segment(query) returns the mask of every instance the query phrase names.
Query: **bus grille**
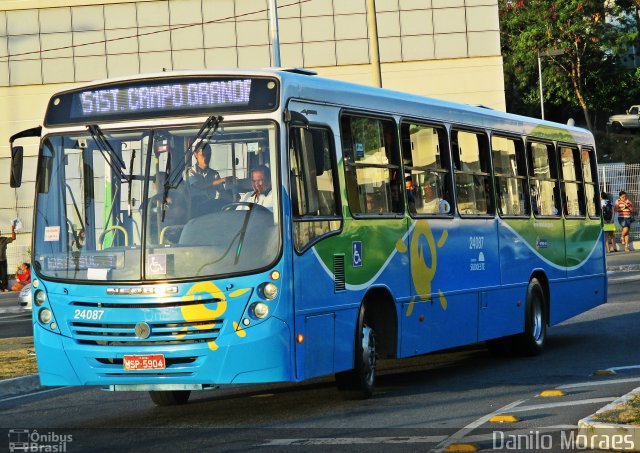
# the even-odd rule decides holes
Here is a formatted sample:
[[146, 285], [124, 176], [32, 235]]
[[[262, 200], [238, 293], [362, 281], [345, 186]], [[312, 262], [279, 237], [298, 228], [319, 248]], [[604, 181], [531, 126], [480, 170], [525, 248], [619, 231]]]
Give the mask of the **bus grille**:
[[334, 255], [334, 292], [340, 292], [346, 290], [345, 267], [345, 256], [341, 254], [342, 255]]
[[214, 341], [219, 335], [224, 320], [220, 319], [193, 322], [178, 322], [174, 323], [152, 322], [147, 323], [151, 328], [151, 335], [145, 339], [138, 338], [135, 333], [136, 325], [131, 323], [123, 324], [107, 324], [87, 322], [71, 322], [70, 327], [74, 338], [79, 344], [109, 346], [139, 346], [189, 344], [208, 342]]
[[154, 301], [133, 303], [131, 302], [95, 302], [75, 301], [70, 304], [73, 306], [96, 309], [115, 308], [121, 309], [124, 308], [140, 309], [153, 308], [177, 308], [192, 305], [196, 305], [216, 303], [222, 302], [222, 299], [217, 299], [214, 298], [205, 300], [182, 301], [160, 302]]

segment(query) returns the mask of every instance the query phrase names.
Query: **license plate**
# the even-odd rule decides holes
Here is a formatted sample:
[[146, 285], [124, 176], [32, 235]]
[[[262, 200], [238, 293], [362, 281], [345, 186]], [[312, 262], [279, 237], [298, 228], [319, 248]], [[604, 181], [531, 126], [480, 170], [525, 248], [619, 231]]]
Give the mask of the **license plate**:
[[166, 369], [166, 364], [164, 354], [153, 354], [151, 355], [123, 355], [123, 365], [125, 370], [136, 370], [159, 369]]

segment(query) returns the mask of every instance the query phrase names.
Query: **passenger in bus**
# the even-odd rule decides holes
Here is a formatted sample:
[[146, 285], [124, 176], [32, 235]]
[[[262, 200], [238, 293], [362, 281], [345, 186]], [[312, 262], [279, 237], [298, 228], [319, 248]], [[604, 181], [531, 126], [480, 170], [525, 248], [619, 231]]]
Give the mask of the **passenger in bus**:
[[[167, 179], [167, 173], [162, 171], [151, 178], [153, 189], [156, 193], [149, 198], [149, 209], [150, 233], [149, 237], [152, 243], [162, 243], [160, 234], [165, 243], [168, 241], [174, 243], [179, 239], [180, 229], [178, 226], [183, 226], [189, 220], [188, 215], [188, 207], [187, 198], [183, 189], [179, 188], [169, 190], [164, 200], [162, 199], [164, 191], [164, 186]], [[144, 211], [146, 203], [142, 203], [140, 207], [140, 211]], [[161, 219], [164, 212], [164, 220]]]
[[417, 191], [413, 183], [411, 176], [410, 175], [405, 177], [405, 186], [407, 194], [407, 201], [408, 209], [410, 213], [416, 213], [416, 193]]
[[534, 185], [532, 184], [530, 187], [531, 211], [532, 209], [533, 214], [537, 216], [538, 215], [540, 214], [539, 209], [538, 199], [539, 199], [538, 191]]
[[249, 202], [258, 204], [273, 211], [273, 200], [271, 188], [271, 179], [268, 167], [261, 165], [251, 170], [251, 180], [253, 191], [245, 193], [241, 198], [239, 202]]
[[379, 201], [378, 197], [373, 193], [368, 193], [365, 195], [366, 209], [365, 213], [372, 213], [379, 214], [385, 211], [384, 210]]
[[164, 219], [161, 223], [160, 235], [159, 239], [161, 244], [171, 243], [174, 244], [178, 243], [182, 231], [182, 227], [186, 224], [189, 219], [188, 215], [186, 198], [182, 192], [177, 191], [167, 198], [167, 204]]
[[196, 162], [188, 171], [188, 179], [191, 189], [193, 189], [192, 198], [194, 209], [194, 215], [201, 215], [213, 211], [219, 210], [225, 204], [231, 201], [231, 195], [225, 190], [224, 185], [229, 178], [222, 178], [217, 170], [212, 169], [209, 165], [211, 159], [212, 151], [209, 144], [202, 142], [197, 147], [194, 152]]

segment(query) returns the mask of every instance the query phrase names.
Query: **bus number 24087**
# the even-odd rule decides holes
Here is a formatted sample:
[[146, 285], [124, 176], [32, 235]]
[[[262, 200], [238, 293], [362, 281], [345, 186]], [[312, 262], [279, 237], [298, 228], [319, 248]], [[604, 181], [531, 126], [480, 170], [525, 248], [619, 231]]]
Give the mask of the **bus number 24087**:
[[74, 319], [96, 320], [100, 320], [104, 314], [104, 310], [76, 309], [74, 312]]

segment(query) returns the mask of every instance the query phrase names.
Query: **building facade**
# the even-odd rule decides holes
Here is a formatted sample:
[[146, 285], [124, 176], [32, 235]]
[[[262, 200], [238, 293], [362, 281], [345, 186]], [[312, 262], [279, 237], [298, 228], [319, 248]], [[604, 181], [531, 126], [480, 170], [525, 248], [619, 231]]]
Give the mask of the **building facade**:
[[[41, 124], [46, 104], [52, 93], [92, 80], [171, 70], [225, 68], [256, 68], [272, 66], [271, 57], [268, 0], [0, 0], [0, 179], [0, 230], [7, 234], [12, 219], [19, 217], [23, 225], [16, 242], [8, 247], [9, 270], [28, 258], [34, 195], [37, 142], [24, 140], [26, 154], [22, 187], [16, 190], [9, 188], [9, 137], [16, 132]], [[375, 0], [375, 13], [382, 85], [386, 88], [470, 104], [480, 104], [499, 110], [505, 110], [502, 57], [500, 50], [497, 0]], [[372, 74], [379, 66], [371, 58], [370, 39], [377, 34], [370, 28], [368, 0], [278, 0], [278, 9], [281, 63], [282, 67], [301, 67], [317, 71], [321, 76], [370, 85], [375, 84]]]

